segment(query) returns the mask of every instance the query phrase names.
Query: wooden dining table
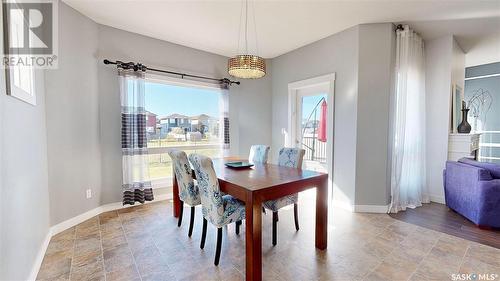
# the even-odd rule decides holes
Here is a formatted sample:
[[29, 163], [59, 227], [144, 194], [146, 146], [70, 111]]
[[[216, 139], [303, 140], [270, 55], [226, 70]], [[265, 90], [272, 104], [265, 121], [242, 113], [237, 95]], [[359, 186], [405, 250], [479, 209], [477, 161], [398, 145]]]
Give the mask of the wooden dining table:
[[[280, 166], [272, 164], [256, 164], [252, 168], [240, 169], [228, 168], [224, 164], [229, 161], [234, 161], [235, 158], [213, 159], [214, 167], [219, 180], [220, 190], [225, 193], [233, 196], [245, 203], [246, 213], [245, 221], [246, 229], [246, 280], [262, 280], [262, 203], [268, 200], [275, 199], [316, 187], [315, 247], [324, 251], [327, 247], [328, 199], [328, 174], [319, 172]], [[175, 174], [173, 173], [173, 213], [176, 218], [180, 213], [180, 206], [179, 192]]]

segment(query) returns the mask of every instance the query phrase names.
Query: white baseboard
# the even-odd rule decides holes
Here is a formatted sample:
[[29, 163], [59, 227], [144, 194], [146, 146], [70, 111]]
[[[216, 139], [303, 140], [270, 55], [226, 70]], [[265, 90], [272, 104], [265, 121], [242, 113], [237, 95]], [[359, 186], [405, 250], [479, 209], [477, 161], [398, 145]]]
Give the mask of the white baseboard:
[[389, 209], [390, 205], [354, 205], [354, 212], [369, 213], [387, 213]]
[[38, 253], [36, 257], [28, 280], [36, 280], [39, 270], [41, 266], [47, 249], [52, 235], [51, 236], [50, 229], [49, 229], [48, 233], [47, 233], [43, 242], [39, 249]]
[[[65, 230], [75, 226], [89, 219], [102, 213], [114, 210], [127, 208], [135, 206], [133, 205], [122, 206], [122, 202], [117, 202], [115, 203], [105, 204], [62, 222], [51, 227], [50, 227], [48, 232], [43, 243], [40, 248], [30, 274], [29, 280], [36, 280], [37, 275], [41, 266], [44, 257], [52, 236], [53, 236]], [[163, 194], [159, 195], [155, 195], [155, 199], [152, 201], [147, 201], [145, 204], [172, 199], [172, 194]]]
[[429, 195], [429, 198], [431, 202], [439, 203], [441, 204], [445, 204], [445, 200], [444, 196]]
[[[116, 202], [114, 203], [106, 204], [93, 209], [86, 212], [77, 216], [62, 222], [51, 227], [50, 230], [51, 236], [55, 235], [63, 231], [79, 224], [93, 217], [105, 212], [137, 206], [138, 205], [131, 205], [123, 206], [122, 202]], [[145, 204], [171, 199], [172, 199], [172, 194], [162, 194], [160, 195], [156, 195], [154, 201], [146, 201]]]
[[79, 224], [80, 223], [85, 221], [93, 217], [102, 213], [101, 208], [103, 207], [101, 206], [88, 211], [84, 213], [74, 217], [55, 225], [50, 228], [50, 232], [51, 236], [53, 236], [63, 231]]

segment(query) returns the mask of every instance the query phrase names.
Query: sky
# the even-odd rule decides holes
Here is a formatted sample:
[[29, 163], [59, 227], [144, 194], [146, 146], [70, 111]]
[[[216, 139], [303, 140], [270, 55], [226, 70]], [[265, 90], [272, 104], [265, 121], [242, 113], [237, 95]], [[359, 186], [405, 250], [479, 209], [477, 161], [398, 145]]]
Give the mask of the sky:
[[[302, 117], [304, 121], [308, 118], [314, 108], [322, 98], [326, 98], [326, 94], [320, 94], [322, 95], [311, 96], [307, 96], [303, 97]], [[318, 112], [317, 110], [316, 120], [319, 120], [320, 116], [320, 112], [321, 106], [322, 105], [318, 106]], [[311, 115], [311, 120], [315, 119], [314, 118], [314, 114], [312, 117]]]
[[145, 99], [146, 105], [146, 110], [156, 114], [161, 117], [176, 113], [191, 116], [202, 114], [207, 114], [213, 117], [219, 117], [219, 102], [220, 92], [215, 90], [191, 88], [175, 86], [163, 84], [146, 82], [145, 89], [146, 95]]
[[[219, 102], [220, 92], [215, 90], [183, 87], [156, 83], [146, 82], [145, 87], [146, 96], [145, 100], [146, 104], [146, 110], [156, 114], [161, 117], [176, 113], [191, 116], [202, 114], [207, 114], [214, 117], [219, 117]], [[326, 94], [314, 96], [307, 96], [303, 98], [303, 119], [307, 119], [309, 115], [321, 98], [326, 97]], [[316, 119], [319, 120], [319, 111]]]

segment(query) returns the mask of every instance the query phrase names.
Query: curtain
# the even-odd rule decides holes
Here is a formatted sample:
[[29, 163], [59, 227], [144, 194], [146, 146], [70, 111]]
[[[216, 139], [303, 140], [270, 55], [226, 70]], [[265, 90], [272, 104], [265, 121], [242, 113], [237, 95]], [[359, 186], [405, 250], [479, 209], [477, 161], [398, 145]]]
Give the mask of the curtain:
[[121, 129], [122, 150], [123, 196], [123, 205], [129, 204], [134, 205], [136, 201], [142, 203], [154, 200], [152, 188], [149, 176], [147, 147], [146, 124], [145, 97], [145, 72], [139, 68], [135, 70], [124, 64], [118, 67], [118, 71], [120, 87], [122, 128]]
[[407, 26], [402, 30], [398, 30], [396, 38], [397, 42], [396, 47], [395, 99], [393, 105], [392, 167], [391, 172], [391, 203], [389, 211], [394, 213], [399, 211], [417, 207], [429, 202], [428, 193], [426, 189], [425, 144], [425, 85], [424, 44], [422, 38]]
[[224, 157], [229, 156], [230, 152], [229, 153], [230, 145], [230, 127], [229, 114], [229, 100], [228, 102], [229, 94], [229, 85], [224, 82], [221, 86], [221, 96], [219, 106], [220, 116], [220, 120], [219, 124], [222, 124], [222, 128], [219, 132], [220, 136], [222, 149]]

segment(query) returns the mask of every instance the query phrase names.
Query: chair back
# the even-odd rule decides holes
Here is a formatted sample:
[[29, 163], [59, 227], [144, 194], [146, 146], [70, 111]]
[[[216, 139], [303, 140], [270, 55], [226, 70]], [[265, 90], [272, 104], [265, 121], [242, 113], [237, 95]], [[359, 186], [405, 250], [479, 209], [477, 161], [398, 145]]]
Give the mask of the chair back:
[[192, 170], [185, 152], [180, 150], [169, 150], [168, 153], [172, 160], [172, 165], [173, 165], [176, 178], [179, 189], [179, 196], [182, 201], [192, 205], [200, 204], [200, 197], [197, 186], [195, 187], [192, 175]]
[[250, 163], [259, 163], [266, 164], [268, 160], [268, 155], [270, 148], [269, 146], [263, 145], [252, 145], [250, 149], [249, 160]]
[[223, 220], [224, 209], [222, 196], [219, 185], [217, 176], [213, 166], [212, 160], [208, 157], [197, 154], [189, 154], [189, 160], [194, 168], [195, 173], [200, 193], [203, 217], [215, 225], [220, 225]]
[[305, 150], [300, 148], [281, 148], [279, 152], [278, 163], [278, 165], [283, 166], [295, 168], [300, 168], [302, 167], [303, 159], [305, 154]]

